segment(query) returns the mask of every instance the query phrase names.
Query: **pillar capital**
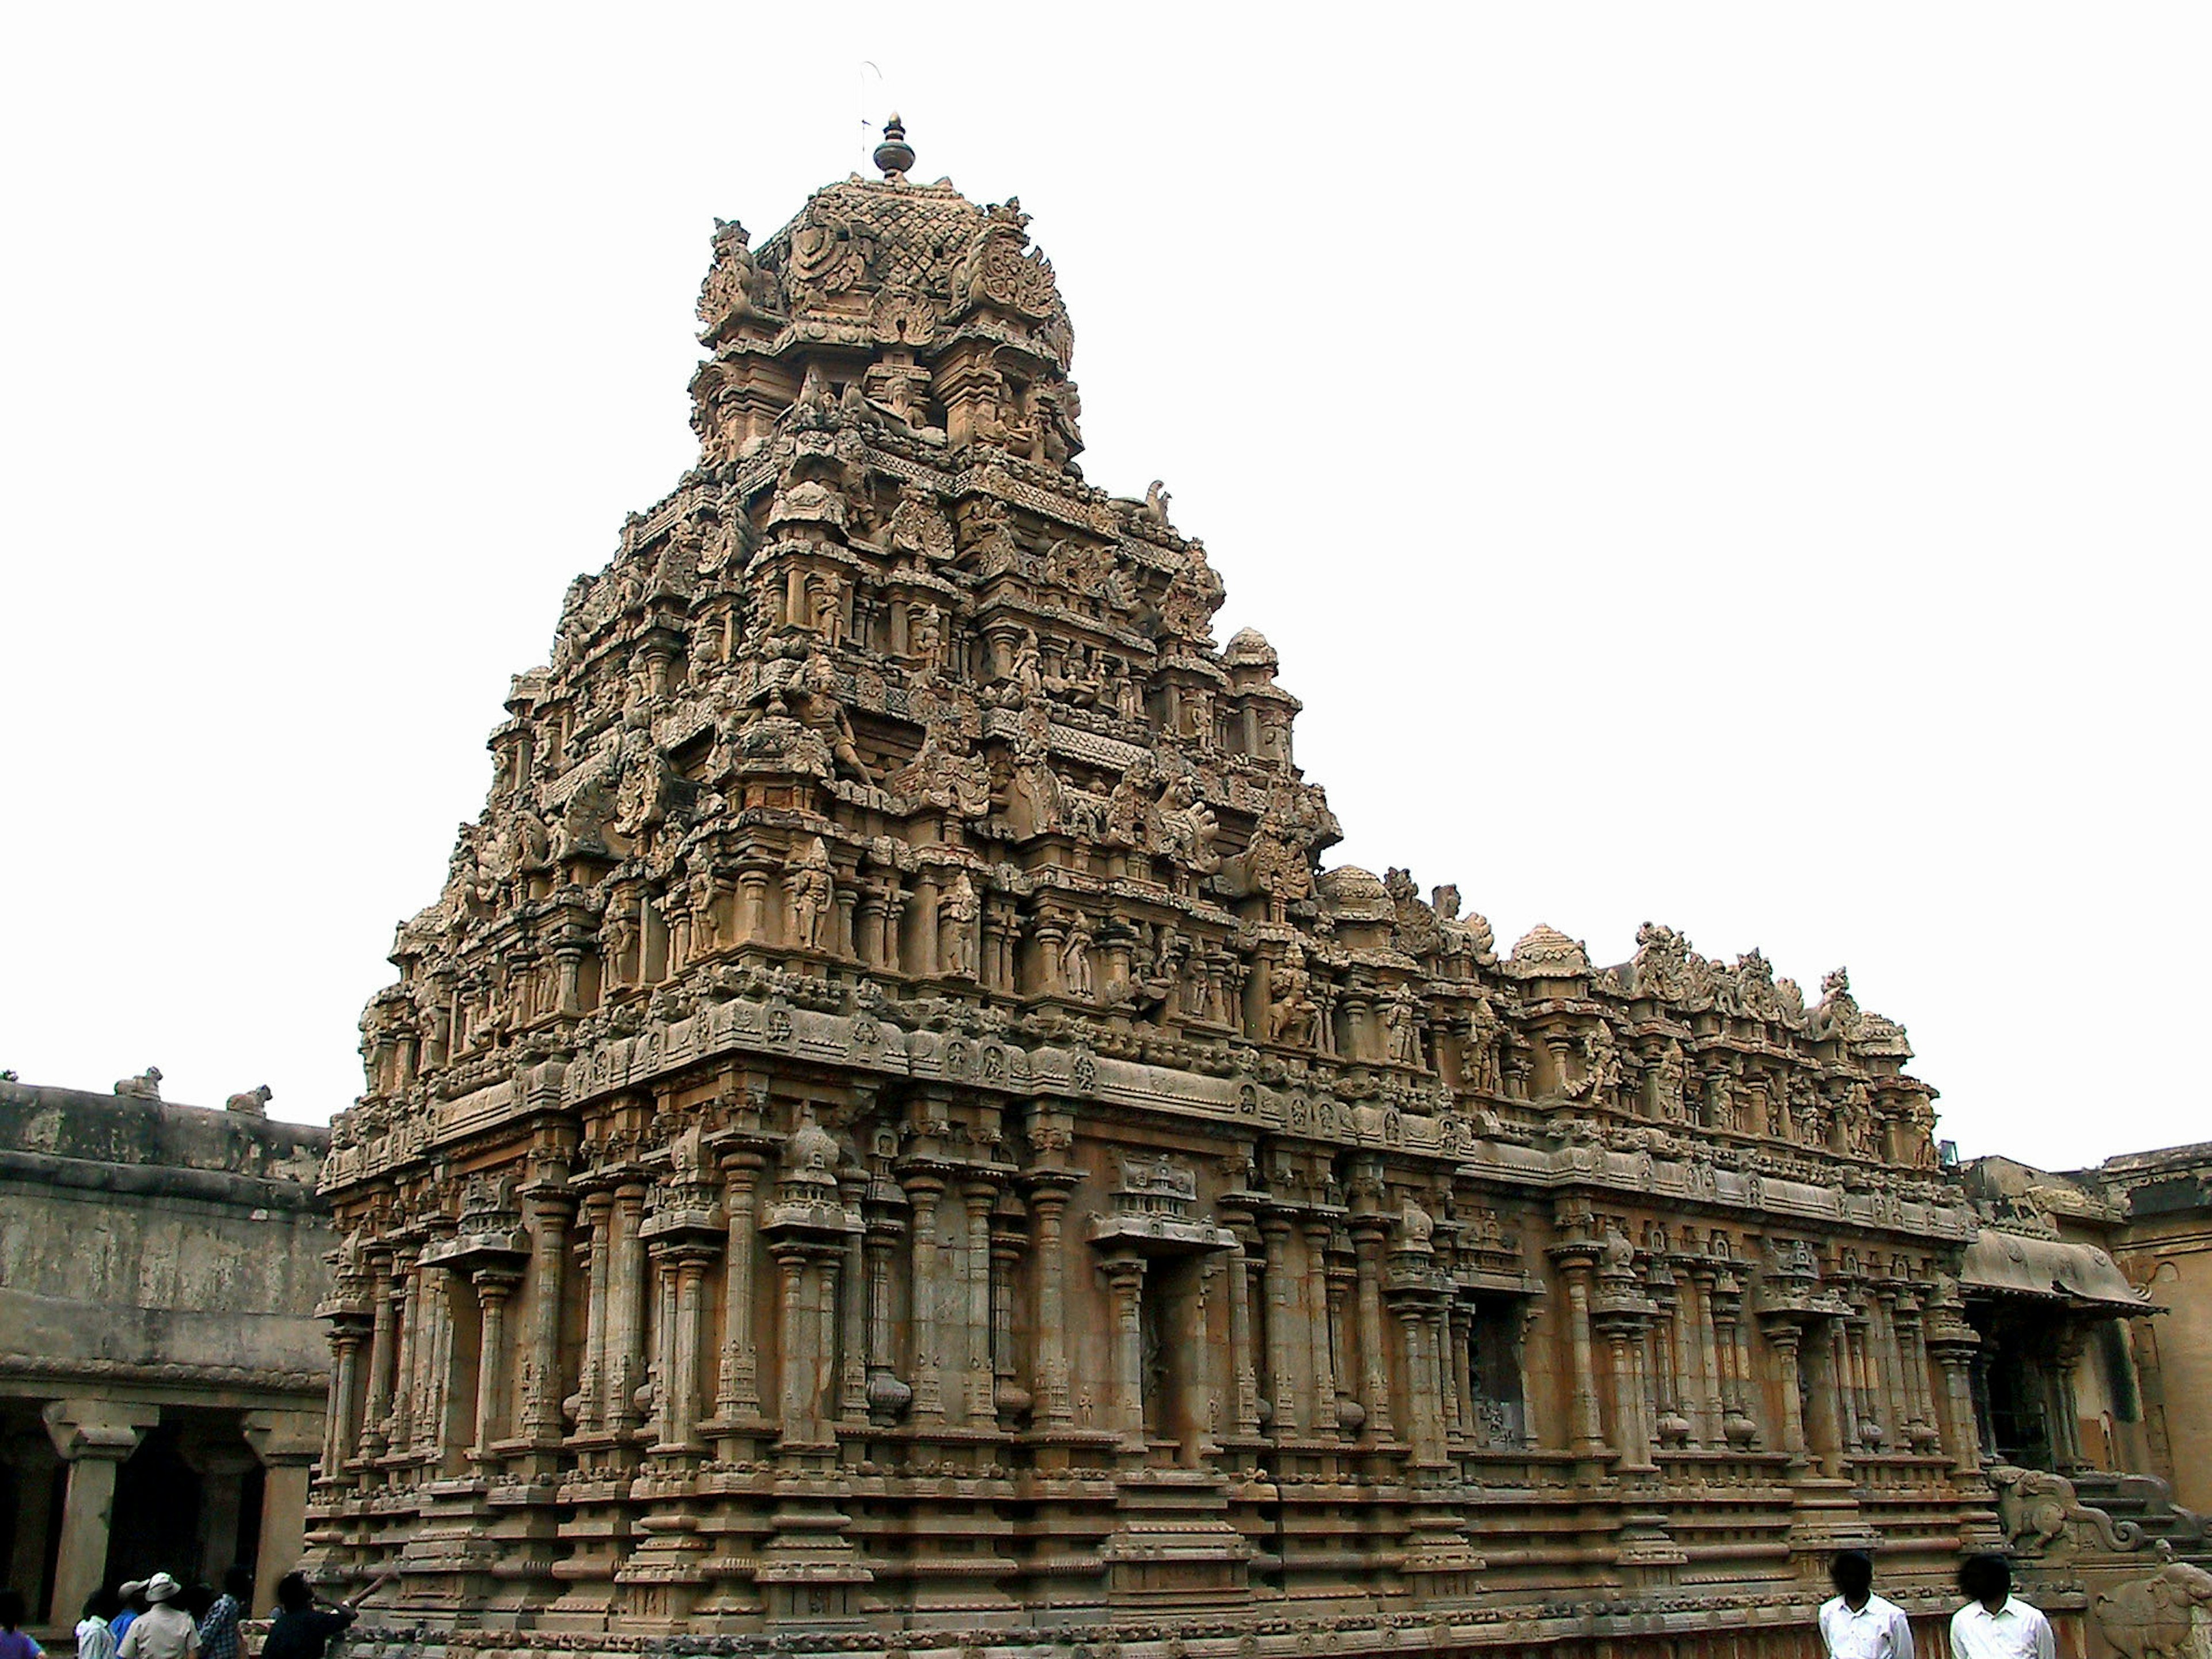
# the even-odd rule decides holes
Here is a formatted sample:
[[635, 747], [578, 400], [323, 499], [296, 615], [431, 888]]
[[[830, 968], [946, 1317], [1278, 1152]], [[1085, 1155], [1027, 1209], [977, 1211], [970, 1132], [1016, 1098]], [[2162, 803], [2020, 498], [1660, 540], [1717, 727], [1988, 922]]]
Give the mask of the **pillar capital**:
[[70, 1397], [47, 1402], [41, 1409], [42, 1420], [58, 1455], [67, 1463], [83, 1458], [118, 1462], [131, 1457], [145, 1433], [160, 1422], [159, 1407], [82, 1397]]
[[247, 1413], [242, 1422], [246, 1440], [265, 1467], [313, 1464], [322, 1452], [320, 1414], [304, 1411], [264, 1410]]

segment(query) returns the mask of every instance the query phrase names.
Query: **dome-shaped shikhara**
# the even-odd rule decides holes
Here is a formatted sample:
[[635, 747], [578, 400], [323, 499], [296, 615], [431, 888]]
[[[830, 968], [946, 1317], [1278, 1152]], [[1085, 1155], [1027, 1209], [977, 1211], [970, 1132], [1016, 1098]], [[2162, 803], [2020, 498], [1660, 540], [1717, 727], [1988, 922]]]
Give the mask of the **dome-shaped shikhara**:
[[[1223, 587], [1160, 488], [1117, 497], [1083, 480], [1068, 315], [1017, 204], [985, 207], [897, 173], [830, 185], [756, 250], [735, 223], [715, 230], [694, 392], [701, 459], [567, 595], [549, 663], [516, 677], [483, 813], [461, 830], [441, 895], [398, 931], [398, 978], [362, 1018], [368, 1091], [337, 1121], [325, 1183], [348, 1240], [329, 1307], [343, 1352], [314, 1534], [318, 1569], [343, 1577], [405, 1559], [408, 1607], [424, 1618], [489, 1606], [510, 1623], [749, 1632], [819, 1619], [1013, 1625], [1177, 1607], [1227, 1655], [1270, 1595], [1437, 1607], [1480, 1593], [1462, 1481], [1524, 1490], [1528, 1526], [1571, 1534], [1612, 1498], [1577, 1485], [1572, 1518], [1538, 1514], [1581, 1456], [1646, 1479], [1657, 1445], [1801, 1457], [1799, 1401], [1740, 1370], [1768, 1328], [1735, 1322], [1759, 1261], [1787, 1244], [1796, 1331], [1954, 1269], [1971, 1217], [1933, 1162], [1928, 1088], [1904, 1074], [1902, 1030], [1859, 1010], [1838, 973], [1814, 1008], [1754, 952], [1726, 965], [1648, 926], [1632, 963], [1601, 970], [1565, 935], [1539, 928], [1504, 962], [1457, 890], [1318, 862], [1340, 827], [1292, 758], [1293, 699], [1261, 635], [1212, 637]], [[1854, 1409], [1937, 1474], [1949, 1407], [1903, 1381]], [[1644, 1381], [1595, 1378], [1570, 1302], [1637, 1338], [1694, 1312], [1698, 1331], [1651, 1340]], [[1910, 1367], [1950, 1307], [1876, 1322]], [[1351, 1567], [1333, 1537], [1363, 1533], [1389, 1567]], [[1632, 1519], [1667, 1558], [1656, 1486]], [[1528, 1567], [1516, 1595], [1583, 1581]], [[459, 1227], [465, 1186], [500, 1215]]]

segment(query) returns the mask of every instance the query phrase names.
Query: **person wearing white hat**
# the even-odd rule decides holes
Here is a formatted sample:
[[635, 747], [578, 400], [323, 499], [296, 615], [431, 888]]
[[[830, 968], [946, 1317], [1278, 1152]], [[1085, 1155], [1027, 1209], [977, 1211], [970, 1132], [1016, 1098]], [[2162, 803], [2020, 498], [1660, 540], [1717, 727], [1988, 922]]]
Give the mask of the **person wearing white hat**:
[[167, 1571], [158, 1571], [143, 1583], [142, 1591], [149, 1610], [132, 1621], [118, 1650], [118, 1659], [196, 1659], [200, 1648], [197, 1624], [189, 1613], [174, 1604], [181, 1585]]

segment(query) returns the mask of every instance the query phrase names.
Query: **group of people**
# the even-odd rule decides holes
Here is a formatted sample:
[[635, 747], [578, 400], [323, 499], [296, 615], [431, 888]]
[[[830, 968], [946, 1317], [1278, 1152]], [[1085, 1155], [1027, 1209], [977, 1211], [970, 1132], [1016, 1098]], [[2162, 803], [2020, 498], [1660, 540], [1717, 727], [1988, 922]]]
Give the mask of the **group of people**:
[[[2012, 1595], [2009, 1564], [2002, 1555], [1983, 1554], [1969, 1558], [1959, 1569], [1958, 1585], [1965, 1601], [1949, 1621], [1952, 1659], [2057, 1659], [2053, 1627], [2041, 1611]], [[1873, 1559], [1863, 1551], [1845, 1551], [1831, 1563], [1831, 1581], [1838, 1594], [1820, 1606], [1818, 1627], [1828, 1659], [1914, 1659], [1913, 1640], [1908, 1617], [1898, 1605], [1872, 1592]]]
[[[76, 1659], [241, 1659], [240, 1626], [251, 1615], [254, 1580], [251, 1569], [238, 1565], [226, 1571], [220, 1594], [204, 1585], [185, 1586], [167, 1571], [96, 1590], [88, 1598], [75, 1629]], [[322, 1604], [303, 1576], [295, 1571], [280, 1579], [274, 1590], [277, 1605], [259, 1650], [259, 1659], [323, 1659], [328, 1641], [355, 1621], [360, 1603], [396, 1575], [387, 1572], [348, 1601]], [[44, 1659], [40, 1644], [21, 1628], [28, 1612], [20, 1591], [0, 1589], [0, 1659]]]

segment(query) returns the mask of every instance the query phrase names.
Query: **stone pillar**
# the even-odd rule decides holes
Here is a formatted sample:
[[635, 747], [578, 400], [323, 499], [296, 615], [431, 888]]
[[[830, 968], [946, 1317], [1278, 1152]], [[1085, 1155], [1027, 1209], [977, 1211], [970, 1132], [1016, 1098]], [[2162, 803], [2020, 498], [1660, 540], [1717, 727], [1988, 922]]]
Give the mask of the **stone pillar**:
[[812, 1439], [811, 1399], [817, 1323], [805, 1292], [805, 1258], [801, 1249], [775, 1249], [780, 1278], [780, 1371], [778, 1397], [782, 1442], [787, 1445], [807, 1443]]
[[1578, 1256], [1567, 1261], [1567, 1334], [1571, 1369], [1570, 1449], [1586, 1455], [1596, 1455], [1607, 1449], [1597, 1389], [1591, 1330], [1589, 1256]]
[[644, 1336], [647, 1280], [645, 1246], [641, 1235], [645, 1188], [640, 1183], [627, 1182], [616, 1192], [611, 1224], [613, 1232], [606, 1316], [606, 1348], [601, 1361], [604, 1390], [604, 1431], [618, 1437], [635, 1428], [638, 1421], [635, 1395], [643, 1378], [638, 1374]]
[[1327, 1253], [1331, 1227], [1327, 1218], [1309, 1218], [1304, 1228], [1307, 1255], [1304, 1308], [1310, 1334], [1311, 1395], [1309, 1432], [1316, 1438], [1335, 1431], [1335, 1386], [1333, 1358], [1333, 1330], [1328, 1289]]
[[964, 1396], [966, 1419], [971, 1427], [986, 1428], [995, 1425], [994, 1386], [992, 1349], [993, 1327], [990, 1287], [990, 1222], [996, 1195], [995, 1184], [985, 1177], [969, 1180], [962, 1188], [968, 1218], [964, 1266], [968, 1366]]
[[1447, 1314], [1446, 1339], [1449, 1350], [1449, 1376], [1455, 1412], [1449, 1425], [1453, 1432], [1471, 1440], [1476, 1431], [1471, 1351], [1476, 1317], [1475, 1310], [1463, 1304], [1455, 1303]]
[[373, 1462], [388, 1448], [386, 1425], [392, 1407], [396, 1357], [395, 1350], [396, 1312], [399, 1294], [388, 1257], [384, 1257], [373, 1275], [371, 1292], [373, 1322], [369, 1349], [367, 1397], [355, 1453], [365, 1462]]
[[1359, 1330], [1360, 1358], [1365, 1387], [1366, 1431], [1372, 1440], [1383, 1443], [1396, 1437], [1391, 1418], [1387, 1362], [1383, 1348], [1380, 1287], [1381, 1258], [1388, 1223], [1381, 1217], [1364, 1217], [1354, 1222], [1352, 1228], [1357, 1255], [1357, 1299]]
[[[1346, 1357], [1352, 1328], [1346, 1317], [1346, 1304], [1352, 1299], [1357, 1280], [1356, 1270], [1340, 1255], [1329, 1261], [1326, 1269], [1328, 1314], [1336, 1360], [1333, 1378], [1338, 1398], [1324, 1402], [1328, 1415], [1321, 1426], [1324, 1432], [1333, 1431], [1341, 1436], [1351, 1431], [1343, 1406], [1352, 1394], [1349, 1360]], [[1364, 1407], [1354, 1407], [1353, 1411], [1364, 1415]]]
[[[73, 1625], [84, 1601], [104, 1580], [114, 1492], [119, 1467], [136, 1449], [144, 1433], [159, 1421], [159, 1407], [71, 1397], [46, 1403], [41, 1415], [55, 1451], [68, 1466], [67, 1486], [49, 1607], [55, 1625]], [[305, 1472], [301, 1480], [301, 1518], [304, 1522]]]
[[2080, 1441], [2080, 1413], [2075, 1384], [2075, 1372], [2087, 1344], [2087, 1331], [2085, 1325], [2077, 1320], [2063, 1324], [2054, 1341], [2052, 1363], [2049, 1375], [2047, 1409], [2051, 1421], [2051, 1450], [2055, 1466], [2061, 1474], [2075, 1474], [2090, 1467]]
[[[838, 1400], [840, 1421], [848, 1425], [865, 1425], [868, 1416], [867, 1381], [869, 1275], [865, 1225], [850, 1232], [836, 1268], [838, 1321]], [[863, 1214], [865, 1187], [857, 1183], [849, 1193], [847, 1207], [855, 1216]]]
[[574, 1200], [564, 1192], [549, 1191], [532, 1194], [526, 1200], [532, 1245], [527, 1280], [530, 1299], [530, 1335], [520, 1428], [523, 1436], [541, 1447], [556, 1443], [562, 1431], [559, 1346], [564, 1263], [568, 1248], [569, 1223], [575, 1208]]
[[492, 1462], [494, 1442], [505, 1437], [508, 1340], [506, 1316], [508, 1301], [520, 1284], [520, 1275], [508, 1268], [480, 1268], [471, 1275], [480, 1306], [480, 1336], [475, 1396], [474, 1440], [470, 1459], [480, 1466]]
[[1260, 1224], [1265, 1243], [1263, 1277], [1270, 1389], [1273, 1405], [1272, 1425], [1277, 1437], [1292, 1437], [1299, 1426], [1292, 1345], [1291, 1278], [1288, 1259], [1288, 1241], [1292, 1231], [1288, 1219], [1270, 1216]]
[[717, 1381], [716, 1416], [722, 1423], [758, 1417], [760, 1409], [757, 1389], [757, 1356], [754, 1329], [754, 1278], [755, 1192], [765, 1159], [757, 1150], [743, 1149], [726, 1154], [724, 1161], [726, 1223], [723, 1337]]
[[434, 1468], [442, 1462], [447, 1444], [447, 1403], [451, 1352], [451, 1273], [443, 1267], [427, 1263], [416, 1268], [418, 1310], [416, 1322], [416, 1416], [410, 1444], [413, 1457]]
[[392, 1299], [396, 1340], [392, 1385], [384, 1436], [390, 1457], [403, 1459], [410, 1449], [413, 1437], [413, 1418], [416, 1405], [417, 1369], [416, 1358], [420, 1273], [411, 1256], [395, 1258], [392, 1286]]
[[1708, 1268], [1693, 1268], [1689, 1277], [1695, 1293], [1697, 1308], [1693, 1332], [1696, 1352], [1696, 1383], [1693, 1407], [1689, 1413], [1701, 1443], [1717, 1449], [1727, 1445], [1723, 1370], [1713, 1301], [1715, 1274]]
[[309, 1473], [319, 1443], [313, 1413], [303, 1412], [266, 1411], [249, 1413], [245, 1419], [245, 1436], [264, 1470], [253, 1606], [258, 1609], [274, 1607], [276, 1582], [296, 1565], [304, 1547], [306, 1511]]
[[[189, 1464], [201, 1478], [203, 1498], [199, 1520], [202, 1576], [217, 1583], [228, 1569], [239, 1564], [245, 1474], [258, 1462], [241, 1438], [231, 1445], [204, 1446], [186, 1455]], [[326, 1415], [324, 1455], [328, 1455], [331, 1437]], [[56, 1623], [70, 1622], [58, 1616]]]
[[1972, 1398], [1971, 1370], [1979, 1337], [1954, 1316], [1947, 1318], [1940, 1317], [1929, 1325], [1924, 1340], [1942, 1374], [1942, 1420], [1937, 1426], [1954, 1458], [1954, 1475], [1962, 1479], [1979, 1476], [1982, 1467], [1979, 1430]]
[[612, 1194], [596, 1191], [585, 1199], [580, 1208], [586, 1237], [582, 1248], [586, 1280], [586, 1322], [579, 1388], [578, 1433], [590, 1437], [601, 1432], [607, 1420], [606, 1401], [611, 1383], [605, 1370], [611, 1242]]
[[1259, 1431], [1257, 1379], [1253, 1352], [1250, 1315], [1252, 1264], [1243, 1238], [1239, 1234], [1230, 1257], [1229, 1313], [1231, 1364], [1236, 1393], [1236, 1431], [1240, 1437], [1256, 1437]]
[[914, 1214], [910, 1273], [915, 1384], [914, 1415], [919, 1422], [941, 1424], [945, 1419], [936, 1304], [939, 1271], [937, 1208], [946, 1182], [935, 1172], [919, 1169], [908, 1172], [902, 1181]]
[[[334, 1321], [328, 1339], [332, 1358], [332, 1373], [327, 1397], [323, 1449], [318, 1463], [322, 1480], [335, 1483], [341, 1476], [356, 1440], [360, 1389], [360, 1353], [366, 1334], [356, 1315]], [[211, 1568], [218, 1570], [232, 1564], [227, 1561], [211, 1562]]]
[[673, 1329], [663, 1346], [665, 1404], [663, 1410], [663, 1440], [668, 1446], [693, 1449], [700, 1392], [698, 1371], [704, 1279], [709, 1259], [708, 1251], [695, 1246], [680, 1251], [674, 1260], [675, 1303]]
[[1601, 1333], [1610, 1349], [1609, 1390], [1613, 1447], [1619, 1452], [1622, 1471], [1647, 1471], [1654, 1468], [1649, 1431], [1645, 1418], [1642, 1371], [1643, 1331], [1638, 1322], [1625, 1317], [1610, 1317], [1602, 1322]]
[[1690, 1309], [1692, 1288], [1685, 1279], [1677, 1282], [1668, 1313], [1668, 1358], [1671, 1362], [1666, 1404], [1680, 1421], [1673, 1432], [1680, 1433], [1687, 1445], [1701, 1449], [1707, 1443], [1702, 1419], [1699, 1370], [1692, 1329], [1697, 1322]]
[[1032, 1173], [1030, 1202], [1036, 1222], [1036, 1249], [1037, 1253], [1036, 1389], [1043, 1419], [1048, 1425], [1068, 1427], [1073, 1420], [1065, 1336], [1065, 1272], [1062, 1218], [1074, 1176], [1040, 1171]]
[[1802, 1333], [1797, 1326], [1784, 1320], [1772, 1320], [1765, 1326], [1767, 1346], [1774, 1358], [1780, 1409], [1781, 1447], [1795, 1466], [1802, 1464], [1806, 1455], [1807, 1443], [1800, 1380], [1801, 1346]]
[[1143, 1388], [1144, 1382], [1141, 1299], [1145, 1273], [1144, 1259], [1132, 1255], [1110, 1258], [1105, 1265], [1112, 1295], [1115, 1389], [1113, 1426], [1121, 1434], [1123, 1450], [1141, 1452], [1145, 1447]]
[[1440, 1311], [1431, 1304], [1407, 1302], [1398, 1308], [1407, 1361], [1413, 1461], [1417, 1466], [1437, 1467], [1446, 1462], [1440, 1345], [1437, 1338]]

